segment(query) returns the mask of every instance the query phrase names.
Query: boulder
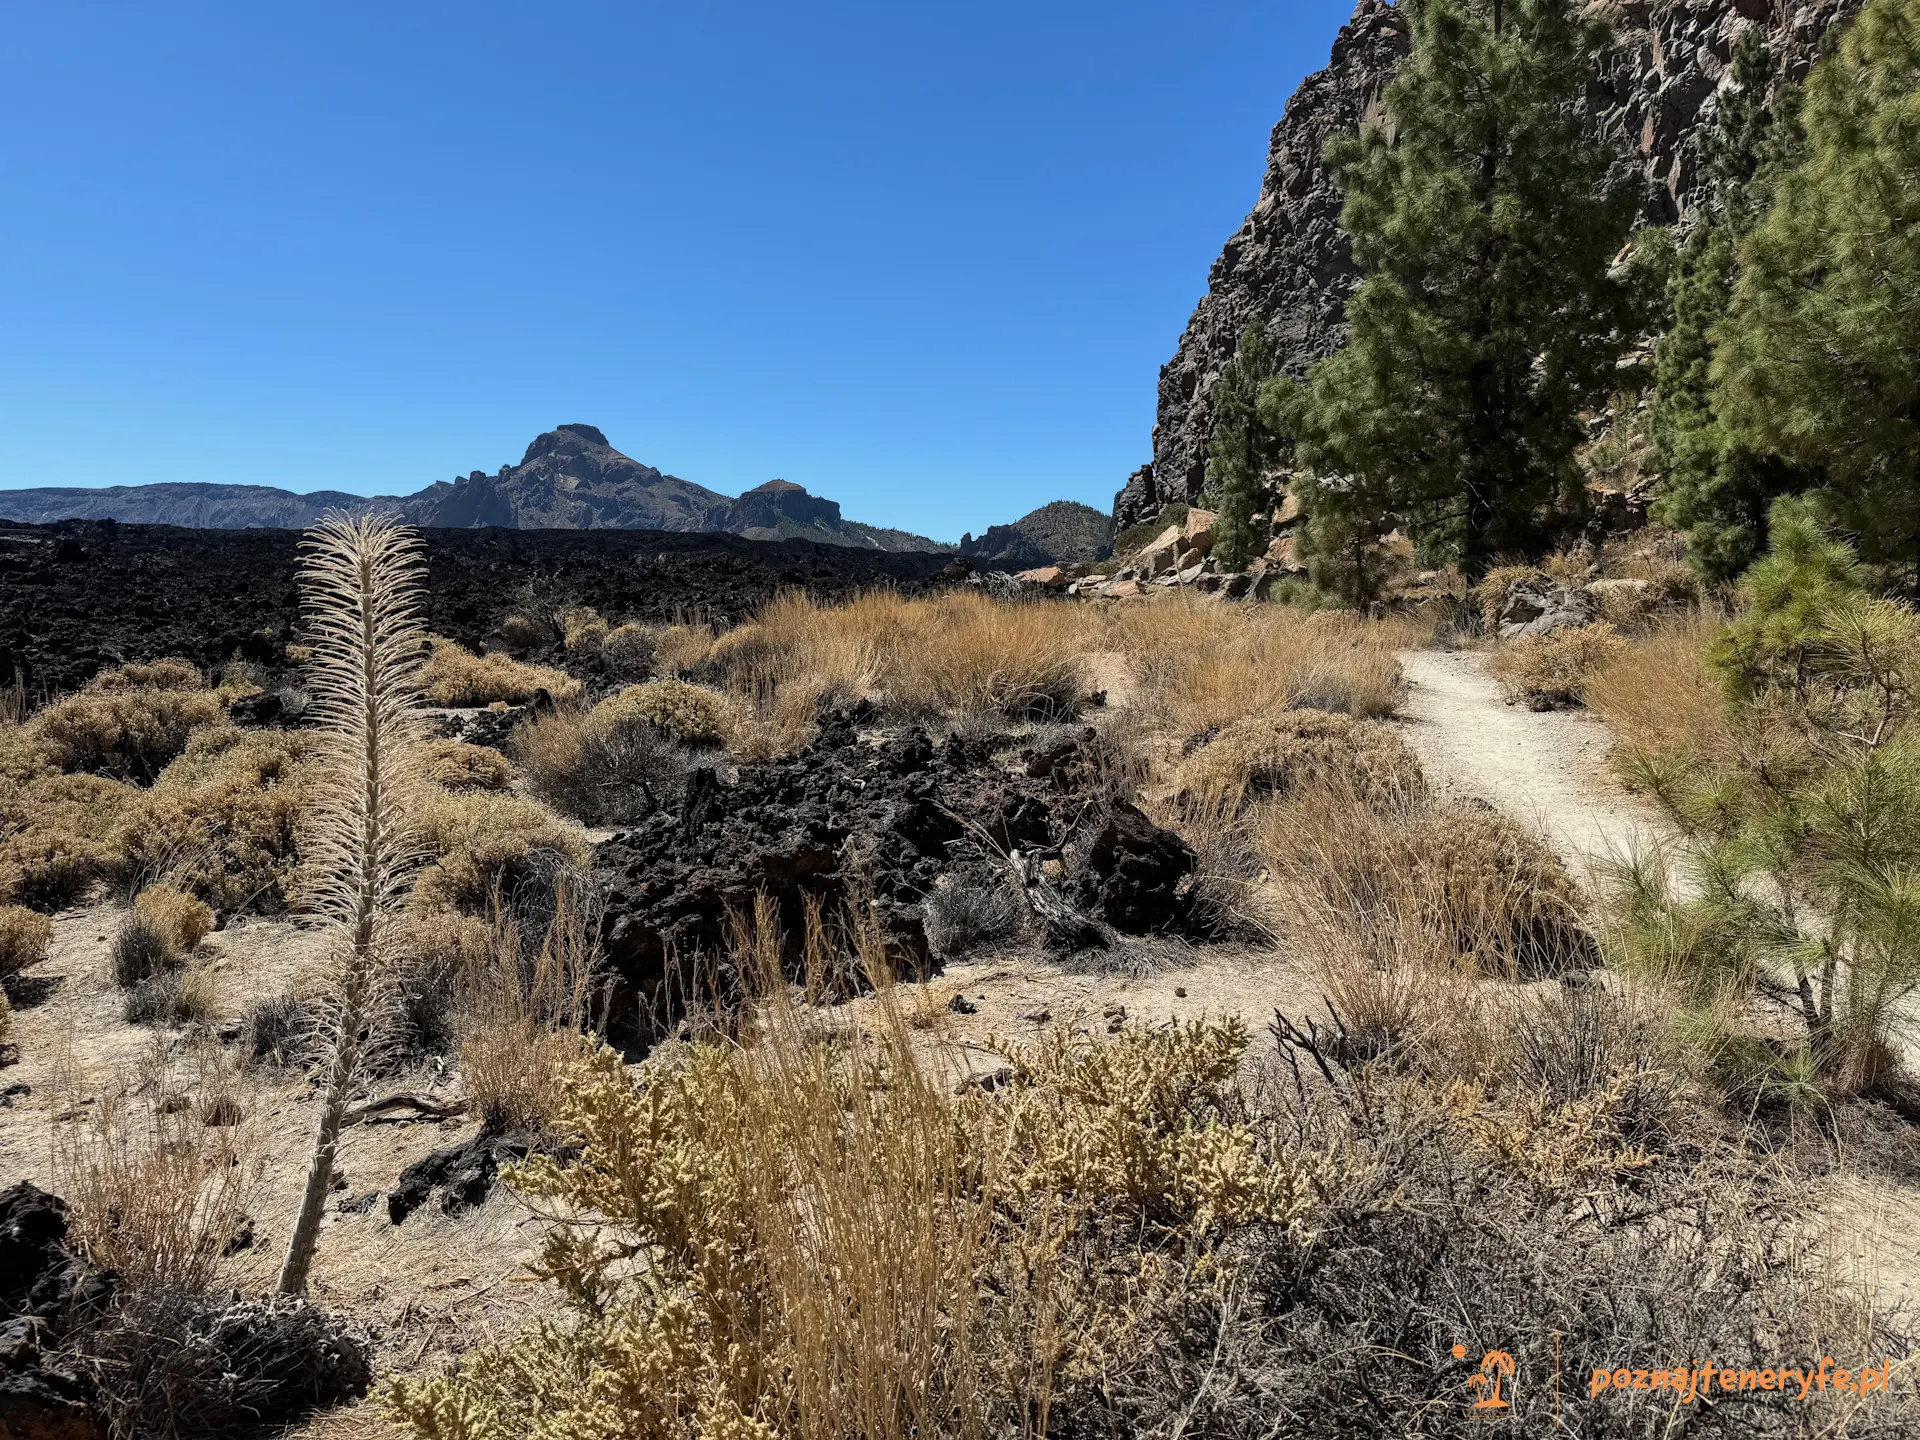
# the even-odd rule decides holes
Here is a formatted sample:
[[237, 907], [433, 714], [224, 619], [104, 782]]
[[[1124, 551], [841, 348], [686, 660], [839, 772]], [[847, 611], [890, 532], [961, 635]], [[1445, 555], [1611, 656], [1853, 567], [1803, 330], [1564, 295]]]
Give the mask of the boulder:
[[1204, 555], [1210, 553], [1214, 542], [1217, 513], [1193, 508], [1189, 513], [1182, 529], [1182, 536], [1186, 548]]
[[1117, 579], [1103, 589], [1103, 593], [1106, 597], [1119, 599], [1140, 597], [1145, 593], [1141, 582], [1136, 578]]
[[1508, 594], [1502, 607], [1496, 632], [1501, 639], [1544, 636], [1590, 623], [1593, 617], [1593, 602], [1584, 591], [1557, 584], [1518, 586]]
[[1196, 854], [1179, 836], [1154, 824], [1144, 813], [1130, 803], [1117, 800], [1087, 853], [1077, 888], [1082, 903], [1120, 931], [1141, 934], [1173, 929], [1184, 917], [1188, 903], [1181, 887], [1197, 866]]
[[1040, 586], [1051, 589], [1064, 589], [1070, 584], [1070, 578], [1060, 566], [1052, 565], [1021, 571], [1016, 574], [1015, 578], [1027, 584]]

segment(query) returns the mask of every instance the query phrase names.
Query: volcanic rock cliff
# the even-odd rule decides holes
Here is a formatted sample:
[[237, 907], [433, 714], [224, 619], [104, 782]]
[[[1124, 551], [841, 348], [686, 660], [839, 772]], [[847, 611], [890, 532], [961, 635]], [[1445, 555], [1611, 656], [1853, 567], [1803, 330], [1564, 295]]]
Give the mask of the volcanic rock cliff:
[[[1248, 319], [1264, 317], [1281, 370], [1295, 376], [1345, 343], [1344, 305], [1359, 281], [1338, 219], [1343, 199], [1322, 157], [1326, 141], [1379, 114], [1380, 96], [1408, 48], [1405, 16], [1382, 0], [1361, 0], [1349, 23], [1338, 32], [1329, 65], [1301, 83], [1272, 133], [1267, 168], [1255, 207], [1210, 268], [1207, 289], [1160, 378], [1152, 464], [1135, 472], [1115, 498], [1115, 523], [1123, 527], [1153, 516], [1164, 503], [1193, 501], [1201, 488], [1212, 421], [1210, 391]], [[1597, 70], [1586, 101], [1592, 125], [1647, 182], [1647, 218], [1657, 223], [1688, 223], [1700, 204], [1702, 182], [1697, 135], [1725, 78], [1735, 41], [1750, 25], [1765, 25], [1780, 74], [1791, 81], [1804, 78], [1829, 30], [1858, 11], [1861, 0], [1619, 0], [1597, 6], [1614, 26], [1615, 42]]]

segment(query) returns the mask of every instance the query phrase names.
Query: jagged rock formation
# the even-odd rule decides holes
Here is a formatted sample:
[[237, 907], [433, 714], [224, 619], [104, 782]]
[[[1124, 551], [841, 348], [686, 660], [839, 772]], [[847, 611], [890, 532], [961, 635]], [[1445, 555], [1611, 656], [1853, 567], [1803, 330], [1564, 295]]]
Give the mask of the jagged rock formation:
[[725, 496], [636, 461], [611, 447], [603, 433], [589, 424], [565, 424], [534, 439], [518, 466], [505, 466], [493, 477], [477, 471], [448, 485], [439, 484], [406, 499], [404, 506], [410, 518], [423, 525], [451, 528], [491, 525], [523, 529], [577, 529], [610, 528], [685, 531], [715, 528], [706, 523], [729, 504]]
[[480, 471], [403, 496], [359, 496], [331, 490], [300, 494], [262, 485], [162, 484], [95, 489], [58, 487], [0, 491], [0, 519], [42, 524], [75, 518], [214, 529], [304, 528], [329, 511], [391, 510], [422, 526], [452, 528], [495, 526], [514, 529], [634, 529], [676, 532], [728, 532], [766, 539], [800, 539], [886, 551], [945, 551], [952, 547], [906, 532], [842, 520], [838, 503], [809, 496], [799, 487], [777, 479], [737, 500], [634, 460], [613, 448], [599, 428], [576, 422], [536, 437], [520, 462], [488, 475]]
[[802, 485], [776, 478], [741, 495], [738, 499], [724, 503], [702, 528], [736, 534], [755, 540], [798, 539], [887, 551], [947, 551], [953, 547], [900, 530], [870, 526], [843, 518], [838, 502], [811, 495]]
[[[1321, 157], [1327, 140], [1378, 114], [1381, 93], [1408, 49], [1405, 18], [1383, 0], [1362, 0], [1337, 36], [1329, 65], [1302, 82], [1274, 129], [1259, 200], [1209, 271], [1208, 286], [1160, 380], [1152, 465], [1137, 472], [1115, 498], [1115, 521], [1121, 528], [1151, 517], [1167, 502], [1192, 502], [1201, 490], [1212, 420], [1210, 391], [1248, 319], [1264, 315], [1281, 371], [1295, 376], [1345, 343], [1344, 307], [1358, 280], [1338, 219], [1342, 199]], [[1615, 44], [1595, 75], [1586, 100], [1593, 125], [1648, 184], [1647, 218], [1657, 223], [1688, 223], [1700, 204], [1702, 180], [1697, 135], [1724, 78], [1736, 39], [1751, 24], [1765, 25], [1782, 76], [1803, 79], [1828, 31], [1857, 11], [1862, 0], [1612, 0], [1599, 6], [1615, 27]]]
[[1062, 500], [1042, 506], [1009, 525], [993, 525], [977, 539], [970, 534], [963, 536], [958, 554], [986, 566], [1010, 571], [1058, 563], [1087, 563], [1104, 559], [1111, 553], [1112, 519], [1092, 507], [1078, 502]]

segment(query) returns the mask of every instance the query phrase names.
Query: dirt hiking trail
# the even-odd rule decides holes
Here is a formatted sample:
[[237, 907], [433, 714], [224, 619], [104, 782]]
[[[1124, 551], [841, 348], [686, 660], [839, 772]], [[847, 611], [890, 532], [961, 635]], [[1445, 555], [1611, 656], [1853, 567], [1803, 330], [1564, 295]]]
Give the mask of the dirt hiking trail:
[[1658, 829], [1653, 813], [1611, 786], [1608, 764], [1609, 734], [1600, 720], [1580, 711], [1534, 712], [1522, 705], [1508, 703], [1480, 651], [1404, 651], [1399, 658], [1411, 690], [1401, 708], [1404, 735], [1416, 753], [1431, 785], [1444, 796], [1476, 796], [1539, 831], [1578, 875], [1591, 879], [1595, 863], [1625, 851], [1639, 838], [1651, 838]]

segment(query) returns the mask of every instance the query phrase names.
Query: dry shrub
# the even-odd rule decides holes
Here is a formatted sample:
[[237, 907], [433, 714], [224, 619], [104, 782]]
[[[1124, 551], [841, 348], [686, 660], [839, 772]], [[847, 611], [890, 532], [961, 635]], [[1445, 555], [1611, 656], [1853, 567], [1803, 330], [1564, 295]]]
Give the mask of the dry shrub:
[[[260, 1179], [252, 1134], [243, 1126], [206, 1126], [165, 1079], [163, 1071], [138, 1085], [121, 1076], [110, 1082], [77, 1121], [56, 1130], [53, 1169], [58, 1191], [71, 1207], [72, 1232], [79, 1246], [98, 1264], [119, 1271], [134, 1288], [166, 1287], [201, 1293], [213, 1280], [219, 1261], [246, 1224], [248, 1207]], [[149, 1069], [165, 1065], [150, 1059]]]
[[45, 960], [51, 939], [52, 923], [50, 919], [21, 906], [0, 905], [0, 981], [4, 981]]
[[1520, 978], [1589, 968], [1595, 960], [1593, 941], [1582, 923], [1582, 895], [1552, 850], [1525, 828], [1476, 801], [1435, 807], [1412, 797], [1385, 802], [1347, 787], [1321, 786], [1270, 803], [1258, 820], [1256, 845], [1278, 883], [1289, 932], [1325, 977], [1367, 966]]
[[1387, 725], [1312, 709], [1254, 716], [1236, 722], [1191, 755], [1179, 768], [1176, 781], [1184, 808], [1237, 810], [1261, 795], [1290, 795], [1306, 787], [1329, 783], [1344, 786], [1371, 803], [1389, 804], [1401, 798], [1416, 799], [1425, 792], [1419, 763], [1398, 733]]
[[142, 782], [149, 781], [186, 748], [192, 732], [223, 720], [225, 703], [219, 693], [209, 689], [161, 689], [130, 687], [85, 691], [53, 703], [30, 720], [26, 728], [51, 766], [61, 771], [94, 773]]
[[270, 1065], [278, 1066], [298, 1063], [311, 1051], [316, 1037], [317, 1017], [314, 1006], [295, 993], [288, 991], [262, 997], [249, 1006], [243, 1019], [241, 1040], [244, 1063], [251, 1066]]
[[203, 966], [186, 969], [163, 968], [155, 971], [133, 986], [124, 1002], [123, 1017], [129, 1024], [166, 1024], [182, 1026], [207, 1026], [217, 1015], [219, 996], [217, 984], [211, 971]]
[[1498, 566], [1488, 571], [1473, 592], [1480, 606], [1483, 625], [1489, 632], [1497, 626], [1508, 599], [1515, 590], [1523, 587], [1544, 588], [1552, 584], [1552, 577], [1541, 567], [1530, 565]]
[[450, 791], [484, 790], [503, 791], [511, 788], [512, 768], [505, 756], [495, 749], [450, 739], [436, 739], [428, 742], [421, 747], [418, 761], [421, 777]]
[[691, 754], [639, 707], [623, 704], [618, 696], [589, 712], [555, 711], [517, 729], [512, 742], [531, 794], [537, 799], [586, 824], [620, 824], [635, 820], [679, 799], [692, 763]]
[[1405, 690], [1395, 652], [1413, 642], [1413, 628], [1401, 621], [1363, 620], [1339, 611], [1305, 615], [1287, 606], [1227, 607], [1183, 595], [1115, 610], [1107, 616], [1103, 643], [1127, 656], [1141, 683], [1143, 702], [1161, 715], [1173, 735], [1182, 740], [1226, 727], [1243, 718], [1298, 708], [1312, 708], [1366, 718], [1391, 716]]
[[536, 802], [507, 794], [473, 791], [429, 796], [413, 816], [424, 852], [433, 858], [414, 883], [411, 904], [416, 911], [454, 910], [470, 914], [484, 913], [496, 890], [510, 894], [554, 860], [577, 866], [586, 863], [590, 851], [582, 833]]
[[168, 969], [174, 961], [165, 935], [147, 916], [131, 911], [123, 919], [116, 932], [109, 956], [110, 969], [115, 983], [123, 989], [132, 989]]
[[1586, 704], [1603, 718], [1629, 756], [1723, 757], [1736, 747], [1723, 685], [1708, 661], [1709, 644], [1724, 626], [1718, 618], [1696, 613], [1676, 619], [1631, 642], [1609, 662], [1588, 677], [1584, 689]]
[[1524, 636], [1498, 645], [1493, 652], [1488, 667], [1509, 691], [1538, 708], [1582, 704], [1590, 678], [1625, 654], [1627, 645], [1611, 624], [1603, 621], [1538, 636]]
[[499, 702], [519, 704], [532, 700], [542, 690], [558, 704], [577, 702], [585, 690], [581, 682], [554, 668], [523, 663], [499, 652], [477, 656], [452, 641], [437, 637], [429, 641], [429, 653], [420, 671], [421, 692], [431, 704], [453, 707], [477, 707]]
[[134, 787], [98, 776], [43, 771], [26, 780], [0, 779], [0, 902], [23, 904], [39, 910], [56, 911], [79, 899], [94, 882], [111, 868], [120, 853], [113, 840], [118, 818], [142, 795]]
[[575, 607], [565, 611], [560, 615], [563, 648], [571, 654], [597, 654], [611, 631], [611, 626], [591, 607]]
[[484, 945], [462, 969], [458, 987], [460, 1073], [463, 1090], [489, 1130], [501, 1133], [548, 1133], [563, 1113], [567, 1080], [589, 1049], [585, 1033], [592, 1026], [599, 960], [597, 918], [578, 877], [563, 876], [556, 882], [552, 913], [534, 949], [517, 921], [497, 906]]
[[127, 664], [100, 672], [83, 688], [87, 693], [110, 694], [160, 690], [194, 690], [206, 688], [206, 679], [198, 666], [185, 658], [171, 657], [152, 662]]
[[637, 721], [663, 732], [681, 744], [696, 747], [717, 747], [726, 744], [733, 717], [725, 695], [675, 678], [627, 687], [594, 708], [594, 721], [612, 731]]
[[[1008, 1048], [1005, 1083], [951, 1101], [939, 1072], [917, 1058], [907, 1023], [884, 984], [864, 1025], [833, 1025], [777, 984], [753, 1011], [743, 1043], [690, 1045], [636, 1079], [611, 1049], [592, 1053], [565, 1085], [562, 1125], [579, 1147], [565, 1158], [536, 1157], [510, 1178], [518, 1188], [566, 1213], [594, 1213], [610, 1246], [561, 1230], [546, 1263], [577, 1303], [573, 1322], [539, 1324], [514, 1345], [469, 1354], [457, 1375], [394, 1386], [393, 1413], [416, 1434], [484, 1440], [544, 1432], [574, 1437], [985, 1436], [1023, 1428], [1093, 1434], [1074, 1422], [1101, 1410], [1111, 1380], [1187, 1304], [1240, 1276], [1235, 1237], [1287, 1231], [1305, 1217], [1320, 1163], [1278, 1153], [1270, 1133], [1247, 1121], [1231, 1085], [1249, 1037], [1236, 1022], [1128, 1032], [1105, 1044], [1061, 1034], [1030, 1049]], [[766, 974], [782, 949], [763, 905], [738, 963]], [[852, 944], [877, 958], [879, 939], [855, 927]], [[650, 1257], [643, 1277], [616, 1258], [638, 1250]]]
[[931, 891], [922, 905], [926, 935], [932, 955], [943, 960], [957, 960], [979, 949], [1004, 940], [1020, 931], [1025, 914], [1019, 898], [1005, 886], [977, 886], [956, 879]]
[[285, 908], [293, 890], [300, 853], [299, 831], [311, 794], [311, 775], [304, 764], [312, 743], [300, 732], [248, 731], [220, 725], [196, 735], [185, 753], [124, 811], [114, 834], [115, 865], [129, 881], [161, 877], [224, 914], [252, 908], [274, 913]]
[[213, 911], [203, 902], [172, 884], [162, 883], [144, 888], [134, 899], [133, 910], [160, 938], [170, 957], [177, 959], [187, 956], [214, 929], [215, 919]]
[[648, 627], [634, 623], [627, 623], [610, 630], [600, 642], [599, 651], [602, 663], [608, 675], [616, 681], [635, 682], [648, 678], [655, 668], [658, 646], [654, 632]]
[[701, 672], [708, 668], [718, 633], [712, 624], [695, 620], [677, 622], [651, 630], [654, 664], [662, 675], [669, 678], [682, 677]]

